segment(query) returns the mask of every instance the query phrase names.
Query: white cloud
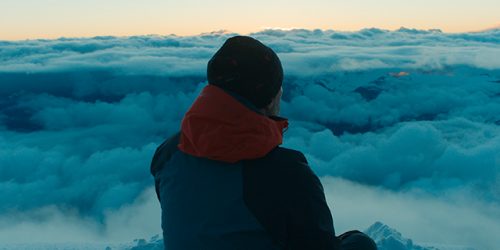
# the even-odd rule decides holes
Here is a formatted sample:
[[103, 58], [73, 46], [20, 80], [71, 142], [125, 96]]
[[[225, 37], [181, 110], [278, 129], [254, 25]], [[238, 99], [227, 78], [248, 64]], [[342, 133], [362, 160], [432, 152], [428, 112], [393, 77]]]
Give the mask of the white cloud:
[[97, 220], [93, 217], [83, 216], [73, 209], [64, 208], [53, 206], [46, 206], [26, 211], [11, 212], [10, 214], [0, 216], [0, 240], [4, 245], [9, 244], [30, 243], [34, 244], [47, 243], [90, 243], [94, 242], [111, 243], [123, 243], [130, 242], [134, 239], [145, 238], [161, 233], [161, 226], [158, 217], [160, 213], [160, 207], [153, 189], [149, 188], [144, 190], [132, 203], [116, 209], [105, 210], [105, 215], [102, 220]]
[[[327, 193], [336, 207], [334, 213], [339, 229], [355, 226], [362, 229], [376, 220], [382, 220], [420, 241], [448, 242], [457, 239], [458, 229], [475, 228], [473, 219], [485, 224], [493, 232], [498, 232], [499, 215], [492, 211], [500, 205], [500, 115], [500, 68], [499, 29], [477, 33], [449, 34], [433, 30], [402, 29], [395, 31], [367, 29], [356, 32], [340, 32], [329, 30], [266, 30], [252, 35], [277, 50], [285, 69], [283, 115], [290, 119], [290, 128], [286, 134], [285, 145], [303, 151], [315, 171], [322, 176], [336, 176], [335, 185], [326, 180]], [[19, 233], [41, 230], [49, 241], [60, 231], [47, 229], [53, 225], [64, 230], [70, 240], [84, 240], [96, 237], [93, 232], [102, 232], [110, 239], [122, 240], [119, 235], [131, 237], [140, 233], [123, 229], [135, 227], [149, 234], [158, 227], [159, 215], [157, 204], [151, 191], [152, 179], [149, 174], [149, 165], [155, 146], [178, 129], [183, 115], [205, 84], [205, 68], [208, 59], [231, 34], [222, 32], [190, 37], [165, 36], [117, 37], [0, 42], [0, 197], [4, 197], [0, 207], [0, 237], [15, 239]], [[427, 229], [434, 218], [442, 224], [436, 230], [447, 230], [439, 239]], [[374, 208], [365, 215], [357, 210], [354, 201]], [[471, 217], [453, 228], [452, 215], [465, 217]], [[389, 211], [397, 208], [408, 213], [391, 219]], [[422, 213], [434, 209], [450, 209], [451, 214]], [[473, 233], [474, 237], [485, 240], [485, 247], [496, 242]], [[358, 215], [349, 223], [347, 210]], [[480, 242], [464, 237], [464, 245]], [[141, 215], [129, 220], [131, 214]], [[359, 186], [346, 180], [369, 186]], [[347, 199], [353, 194], [356, 200]], [[9, 224], [16, 225], [7, 230]]]
[[497, 236], [500, 232], [500, 204], [487, 202], [473, 196], [467, 188], [460, 188], [449, 193], [446, 197], [434, 196], [421, 193], [415, 190], [400, 192], [389, 191], [376, 187], [365, 186], [338, 178], [324, 177], [323, 181], [327, 198], [332, 211], [337, 233], [355, 229], [366, 229], [372, 222], [381, 221], [396, 228], [404, 235], [420, 243], [426, 243], [431, 246], [440, 244], [472, 247], [476, 249], [495, 249], [500, 242]]

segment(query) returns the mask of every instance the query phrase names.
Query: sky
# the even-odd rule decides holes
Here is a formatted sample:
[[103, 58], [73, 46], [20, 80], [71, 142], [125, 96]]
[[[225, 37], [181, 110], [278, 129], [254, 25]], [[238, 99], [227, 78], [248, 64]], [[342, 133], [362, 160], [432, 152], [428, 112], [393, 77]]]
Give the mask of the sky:
[[[251, 34], [275, 50], [282, 61], [285, 74], [282, 102], [282, 115], [290, 120], [283, 146], [303, 151], [313, 170], [321, 177], [338, 233], [355, 228], [362, 230], [377, 221], [382, 221], [417, 242], [471, 246], [477, 249], [495, 249], [500, 243], [500, 120], [500, 29], [474, 33], [451, 33], [404, 28], [393, 31], [381, 29], [364, 29], [354, 32], [310, 30], [267, 30]], [[178, 130], [183, 115], [206, 84], [206, 63], [227, 38], [236, 34], [216, 33], [196, 36], [152, 36], [69, 38], [50, 40], [0, 41], [0, 205], [0, 242], [121, 242], [150, 237], [161, 232], [159, 205], [153, 190], [153, 180], [149, 172], [149, 163], [156, 147]]]
[[173, 34], [182, 35], [192, 35], [219, 30], [225, 30], [245, 34], [271, 28], [289, 29], [294, 28], [352, 31], [373, 27], [392, 30], [402, 27], [422, 29], [440, 29], [446, 32], [467, 32], [499, 27], [500, 21], [498, 13], [500, 2], [496, 0], [480, 0], [476, 1], [460, 0], [403, 0], [381, 0], [377, 1], [357, 0], [345, 1], [333, 0], [311, 0], [307, 1], [287, 0], [256, 0], [252, 1], [234, 0], [211, 1], [207, 0], [186, 0], [180, 1], [164, 0], [3, 0], [0, 3], [0, 40], [11, 40], [68, 37], [86, 37], [110, 35], [122, 36], [156, 34], [163, 35]]

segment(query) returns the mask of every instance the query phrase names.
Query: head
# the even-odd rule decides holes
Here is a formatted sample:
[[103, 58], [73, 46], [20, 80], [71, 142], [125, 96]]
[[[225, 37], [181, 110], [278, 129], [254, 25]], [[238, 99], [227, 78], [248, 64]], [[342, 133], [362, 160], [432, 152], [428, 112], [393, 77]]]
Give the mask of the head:
[[279, 114], [280, 104], [280, 100], [282, 93], [283, 70], [280, 60], [274, 51], [257, 40], [247, 36], [236, 36], [228, 39], [209, 61], [207, 68], [207, 76], [209, 83], [234, 93], [244, 98], [254, 105], [262, 113], [269, 116]]

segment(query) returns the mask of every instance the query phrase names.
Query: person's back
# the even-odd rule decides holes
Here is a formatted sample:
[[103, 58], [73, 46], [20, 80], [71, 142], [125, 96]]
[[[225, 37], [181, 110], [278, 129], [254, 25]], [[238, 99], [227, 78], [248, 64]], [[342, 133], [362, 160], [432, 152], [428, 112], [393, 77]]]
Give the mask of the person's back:
[[208, 63], [208, 83], [183, 119], [181, 131], [167, 140], [157, 149], [151, 165], [162, 210], [162, 225], [165, 247], [169, 250], [214, 249], [220, 250], [251, 249], [267, 250], [276, 249], [377, 249], [373, 241], [358, 231], [336, 238], [330, 211], [325, 200], [323, 189], [319, 180], [309, 167], [303, 154], [298, 151], [281, 147], [283, 132], [288, 125], [288, 121], [278, 116], [283, 72], [278, 56], [269, 48], [252, 38], [237, 36], [229, 39]]

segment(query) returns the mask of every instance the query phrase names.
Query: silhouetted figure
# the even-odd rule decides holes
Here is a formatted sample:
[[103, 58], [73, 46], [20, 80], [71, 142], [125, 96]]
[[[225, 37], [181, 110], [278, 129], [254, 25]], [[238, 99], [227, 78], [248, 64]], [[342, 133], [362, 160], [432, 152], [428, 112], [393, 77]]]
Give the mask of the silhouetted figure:
[[155, 178], [156, 189], [162, 210], [162, 225], [165, 247], [169, 250], [235, 250], [244, 249], [255, 250], [290, 249], [317, 250], [322, 249], [369, 250], [376, 249], [375, 243], [363, 233], [355, 231], [336, 237], [331, 214], [326, 202], [322, 185], [309, 166], [303, 154], [298, 151], [281, 147], [283, 133], [288, 125], [287, 119], [278, 116], [282, 91], [283, 71], [280, 60], [271, 49], [251, 37], [238, 36], [228, 39], [209, 61], [207, 72], [209, 84], [204, 88], [183, 119], [180, 131], [158, 147], [151, 165], [151, 171]]

